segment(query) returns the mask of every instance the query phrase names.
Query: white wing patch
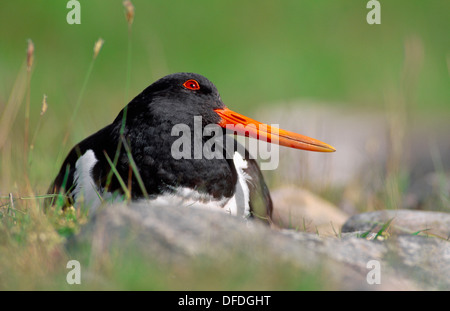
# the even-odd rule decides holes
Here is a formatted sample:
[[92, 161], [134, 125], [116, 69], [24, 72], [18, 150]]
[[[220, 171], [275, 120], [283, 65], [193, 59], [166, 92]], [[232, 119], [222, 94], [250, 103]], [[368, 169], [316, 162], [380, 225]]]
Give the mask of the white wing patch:
[[234, 164], [237, 172], [238, 178], [236, 185], [235, 192], [234, 196], [230, 199], [224, 207], [225, 211], [229, 212], [233, 215], [243, 215], [243, 217], [248, 217], [250, 214], [250, 210], [249, 199], [250, 201], [249, 192], [249, 188], [247, 183], [251, 178], [248, 174], [243, 171], [248, 167], [247, 162], [242, 156], [239, 152], [235, 152], [233, 159]]
[[78, 159], [75, 165], [74, 182], [75, 187], [73, 193], [75, 202], [78, 206], [81, 204], [91, 209], [94, 209], [101, 205], [102, 201], [99, 197], [99, 194], [92, 177], [92, 170], [95, 165], [98, 161], [93, 151], [89, 149]]

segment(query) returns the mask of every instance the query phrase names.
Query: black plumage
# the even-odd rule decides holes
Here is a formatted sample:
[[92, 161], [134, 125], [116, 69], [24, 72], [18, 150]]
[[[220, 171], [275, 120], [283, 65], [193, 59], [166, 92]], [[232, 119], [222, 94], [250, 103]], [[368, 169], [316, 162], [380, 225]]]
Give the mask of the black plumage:
[[[177, 187], [183, 187], [193, 189], [214, 199], [222, 202], [235, 194], [238, 178], [232, 155], [238, 144], [231, 136], [223, 135], [223, 141], [233, 139], [233, 144], [225, 144], [227, 149], [222, 150], [224, 157], [209, 159], [174, 159], [171, 153], [172, 144], [180, 137], [172, 135], [172, 128], [178, 124], [185, 124], [193, 131], [195, 117], [202, 116], [202, 126], [219, 123], [222, 118], [213, 110], [225, 107], [215, 86], [203, 76], [192, 73], [177, 73], [165, 77], [152, 84], [133, 99], [118, 115], [112, 123], [79, 143], [70, 151], [49, 190], [53, 194], [63, 194], [66, 199], [66, 205], [74, 204], [76, 161], [89, 150], [92, 150], [97, 160], [91, 171], [92, 178], [99, 195], [107, 191], [122, 194], [126, 191], [115, 174], [111, 170], [111, 165], [107, 160], [115, 161], [115, 168], [131, 194], [131, 199], [153, 199], [162, 194], [174, 192]], [[250, 210], [253, 214], [256, 210], [252, 205], [256, 204], [255, 196], [259, 196], [263, 206], [258, 208], [258, 216], [270, 218], [272, 207], [270, 194], [257, 164], [246, 152], [242, 155], [247, 161], [246, 174], [250, 177], [248, 184], [250, 195]], [[198, 82], [200, 89], [191, 89], [183, 84], [191, 80]], [[138, 177], [133, 170], [130, 161], [134, 161], [145, 189], [141, 187]], [[212, 137], [203, 135], [202, 145]], [[224, 135], [226, 130], [221, 128]], [[232, 151], [227, 147], [233, 146]]]

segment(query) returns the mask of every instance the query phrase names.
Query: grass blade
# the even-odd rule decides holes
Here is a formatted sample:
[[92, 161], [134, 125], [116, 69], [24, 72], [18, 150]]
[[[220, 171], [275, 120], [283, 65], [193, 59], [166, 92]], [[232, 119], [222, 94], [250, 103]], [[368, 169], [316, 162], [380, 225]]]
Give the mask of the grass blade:
[[124, 136], [121, 136], [121, 138], [129, 159], [131, 167], [132, 167], [134, 173], [142, 192], [145, 198], [148, 199], [149, 197], [145, 187], [142, 179], [139, 172], [135, 162], [132, 156], [131, 151], [126, 141], [125, 140]]
[[116, 167], [109, 157], [107, 153], [104, 150], [104, 154], [111, 168], [119, 182], [126, 196], [126, 197], [128, 201], [131, 197], [131, 195], [127, 187], [116, 168]]

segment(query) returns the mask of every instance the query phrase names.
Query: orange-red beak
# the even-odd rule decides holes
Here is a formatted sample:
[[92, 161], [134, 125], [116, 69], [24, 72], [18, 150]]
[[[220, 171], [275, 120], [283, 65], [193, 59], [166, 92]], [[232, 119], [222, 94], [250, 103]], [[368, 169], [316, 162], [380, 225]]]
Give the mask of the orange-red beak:
[[300, 134], [276, 128], [249, 118], [233, 111], [225, 107], [220, 109], [215, 109], [215, 111], [221, 118], [219, 125], [224, 128], [230, 128], [234, 130], [237, 134], [258, 139], [288, 147], [319, 152], [333, 152], [337, 150], [335, 148], [323, 142]]

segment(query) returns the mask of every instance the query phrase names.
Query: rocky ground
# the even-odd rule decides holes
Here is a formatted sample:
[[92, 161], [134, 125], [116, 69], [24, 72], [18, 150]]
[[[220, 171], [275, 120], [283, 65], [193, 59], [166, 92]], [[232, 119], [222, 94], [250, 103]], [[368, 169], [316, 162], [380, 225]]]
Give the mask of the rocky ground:
[[[436, 237], [429, 232], [425, 235], [420, 234], [405, 234], [403, 230], [414, 230], [402, 222], [412, 218], [416, 220], [413, 224], [443, 234], [449, 227], [433, 227], [435, 216], [444, 216], [442, 224], [449, 223], [450, 215], [436, 215], [429, 211], [429, 218], [423, 216], [420, 211], [401, 211], [387, 217], [394, 216], [401, 225], [401, 232], [387, 236], [382, 234], [377, 237], [373, 234], [366, 234], [365, 228], [372, 229], [372, 223], [383, 223], [386, 219], [386, 214], [363, 214], [350, 219], [344, 225], [344, 229], [352, 232], [343, 232], [335, 236], [323, 236], [319, 234], [289, 229], [274, 228], [256, 221], [249, 222], [237, 217], [203, 209], [155, 206], [149, 206], [146, 202], [127, 205], [109, 206], [99, 211], [69, 245], [69, 250], [85, 243], [92, 243], [92, 259], [97, 260], [107, 258], [113, 253], [119, 251], [123, 253], [139, 251], [139, 255], [152, 261], [182, 265], [197, 258], [227, 262], [238, 254], [245, 254], [247, 265], [254, 265], [263, 258], [275, 265], [290, 263], [302, 270], [325, 270], [333, 284], [339, 284], [336, 289], [347, 290], [450, 290], [450, 244], [447, 240]], [[371, 284], [376, 267], [379, 279], [375, 284]]]

